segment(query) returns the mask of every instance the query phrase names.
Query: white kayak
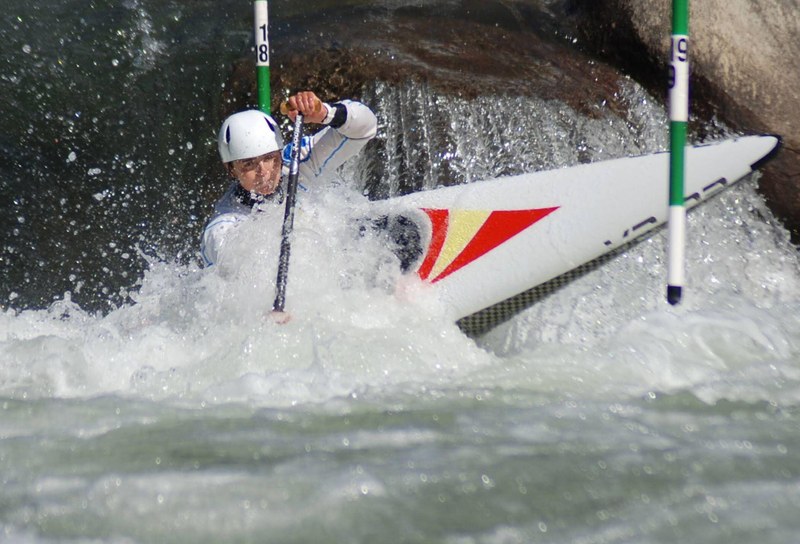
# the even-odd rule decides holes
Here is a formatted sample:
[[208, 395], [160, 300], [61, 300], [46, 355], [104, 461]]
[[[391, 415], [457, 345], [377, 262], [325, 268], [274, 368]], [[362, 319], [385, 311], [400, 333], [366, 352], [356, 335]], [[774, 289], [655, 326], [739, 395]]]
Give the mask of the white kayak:
[[[424, 191], [382, 201], [381, 206], [412, 221], [417, 227], [419, 243], [409, 270], [419, 276], [452, 311], [454, 319], [463, 318], [538, 286], [608, 253], [664, 223], [668, 215], [668, 152], [617, 159]], [[744, 137], [686, 148], [686, 206], [694, 206], [749, 174], [778, 149], [781, 140], [773, 135]]]

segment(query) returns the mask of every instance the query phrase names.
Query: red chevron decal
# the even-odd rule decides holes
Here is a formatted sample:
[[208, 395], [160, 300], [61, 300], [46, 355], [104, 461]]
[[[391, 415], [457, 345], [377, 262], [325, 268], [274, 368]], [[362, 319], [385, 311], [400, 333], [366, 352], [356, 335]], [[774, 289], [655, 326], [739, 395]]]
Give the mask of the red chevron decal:
[[444, 244], [448, 229], [449, 219], [449, 210], [445, 209], [422, 209], [430, 218], [432, 225], [432, 235], [430, 244], [425, 258], [418, 271], [419, 278], [427, 279], [435, 263]]
[[[522, 210], [505, 210], [489, 212], [475, 211], [455, 211], [451, 214], [449, 209], [423, 209], [430, 219], [432, 226], [432, 239], [425, 258], [418, 271], [419, 278], [435, 283], [476, 260], [558, 209], [558, 207]], [[482, 214], [486, 216], [481, 225]]]

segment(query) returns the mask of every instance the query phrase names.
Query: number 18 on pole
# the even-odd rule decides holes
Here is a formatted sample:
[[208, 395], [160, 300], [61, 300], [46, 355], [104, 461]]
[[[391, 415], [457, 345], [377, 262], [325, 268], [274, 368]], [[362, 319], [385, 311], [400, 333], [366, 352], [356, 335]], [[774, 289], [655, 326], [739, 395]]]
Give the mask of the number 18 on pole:
[[268, 6], [267, 0], [254, 0], [255, 29], [256, 61], [258, 104], [259, 110], [270, 115], [271, 111], [270, 95], [271, 93], [270, 84], [270, 65], [268, 31]]
[[673, 11], [671, 47], [671, 59], [669, 69], [670, 162], [669, 219], [667, 300], [672, 305], [678, 304], [681, 299], [685, 273], [686, 214], [684, 196], [685, 152], [689, 111], [689, 71], [688, 0], [673, 0]]

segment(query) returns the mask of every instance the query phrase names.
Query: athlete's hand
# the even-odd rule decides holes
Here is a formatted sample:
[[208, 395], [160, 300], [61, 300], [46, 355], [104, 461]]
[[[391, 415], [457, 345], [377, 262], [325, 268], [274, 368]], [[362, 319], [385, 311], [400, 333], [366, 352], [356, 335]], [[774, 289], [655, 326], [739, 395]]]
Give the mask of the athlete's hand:
[[[328, 113], [326, 107], [313, 91], [301, 91], [290, 97], [285, 103], [281, 105], [281, 111], [286, 115], [294, 122], [299, 111], [304, 117], [304, 123], [321, 123], [326, 117]], [[286, 107], [284, 112], [284, 104]]]

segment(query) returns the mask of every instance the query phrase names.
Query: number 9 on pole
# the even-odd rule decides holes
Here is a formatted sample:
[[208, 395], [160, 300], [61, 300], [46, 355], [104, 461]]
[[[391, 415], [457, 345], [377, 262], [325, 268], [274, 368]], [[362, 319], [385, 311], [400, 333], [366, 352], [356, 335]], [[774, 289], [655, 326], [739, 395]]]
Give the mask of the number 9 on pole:
[[689, 88], [689, 70], [688, 51], [689, 43], [688, 36], [684, 35], [673, 35], [671, 43], [671, 60], [669, 68], [670, 110], [670, 121], [688, 122]]

